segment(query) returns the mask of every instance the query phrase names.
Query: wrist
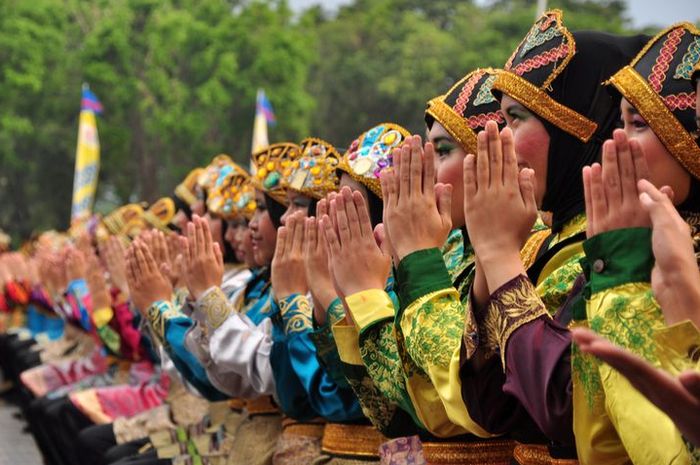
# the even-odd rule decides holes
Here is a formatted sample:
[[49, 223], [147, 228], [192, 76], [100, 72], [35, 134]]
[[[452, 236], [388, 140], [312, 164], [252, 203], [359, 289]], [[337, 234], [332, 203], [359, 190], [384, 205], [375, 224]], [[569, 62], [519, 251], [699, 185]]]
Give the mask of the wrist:
[[514, 278], [526, 272], [518, 251], [511, 251], [503, 250], [498, 253], [487, 254], [483, 257], [479, 255], [479, 261], [483, 268], [485, 279], [489, 292], [492, 293]]

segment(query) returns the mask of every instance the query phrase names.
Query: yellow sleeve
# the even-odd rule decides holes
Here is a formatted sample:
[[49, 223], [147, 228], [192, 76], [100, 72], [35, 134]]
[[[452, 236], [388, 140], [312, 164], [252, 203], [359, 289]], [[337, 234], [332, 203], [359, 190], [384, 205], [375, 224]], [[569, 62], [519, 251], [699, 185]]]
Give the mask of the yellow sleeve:
[[700, 371], [700, 332], [692, 321], [687, 320], [668, 327], [663, 328], [656, 331], [655, 336], [657, 356], [662, 367], [666, 370], [675, 375], [687, 370], [695, 370]]

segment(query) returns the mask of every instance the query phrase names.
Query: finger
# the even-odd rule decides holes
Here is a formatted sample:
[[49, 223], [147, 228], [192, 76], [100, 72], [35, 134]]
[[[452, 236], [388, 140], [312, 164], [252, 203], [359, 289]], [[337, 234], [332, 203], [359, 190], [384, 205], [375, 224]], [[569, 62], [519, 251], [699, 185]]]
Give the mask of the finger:
[[331, 221], [331, 224], [334, 230], [337, 231], [337, 205], [335, 201], [337, 197], [337, 193], [330, 193], [329, 196], [329, 217]]
[[393, 209], [397, 206], [398, 198], [398, 188], [399, 190], [397, 172], [393, 169], [385, 171], [382, 175], [382, 178], [386, 178], [386, 186], [388, 194], [386, 203], [385, 208]]
[[621, 202], [638, 202], [637, 183], [634, 162], [630, 148], [630, 144], [624, 131], [620, 129], [614, 131], [613, 136], [617, 149], [617, 165], [620, 178]]
[[188, 249], [187, 247], [188, 255], [187, 259], [189, 263], [192, 263], [196, 254], [196, 233], [195, 224], [192, 222], [188, 222], [187, 227], [187, 231]]
[[289, 231], [287, 226], [281, 226], [278, 230], [277, 234], [277, 238], [275, 251], [274, 256], [278, 259], [284, 256], [287, 243], [287, 238]]
[[350, 233], [347, 214], [344, 199], [342, 195], [340, 195], [335, 199], [336, 209], [336, 218], [338, 234], [341, 246], [344, 246], [349, 243], [350, 239]]
[[477, 135], [477, 146], [476, 167], [477, 185], [481, 190], [489, 187], [490, 180], [489, 179], [490, 175], [489, 164], [489, 144], [487, 132], [484, 130]]
[[526, 168], [519, 173], [519, 184], [521, 196], [523, 203], [528, 211], [536, 211], [537, 209], [535, 198], [534, 185], [533, 181], [534, 177], [534, 170]]
[[151, 252], [147, 247], [143, 247], [143, 253], [145, 261], [146, 267], [149, 273], [154, 273], [158, 272], [158, 267], [154, 258]]
[[[604, 219], [608, 210], [608, 206], [603, 184], [602, 171], [601, 164], [595, 163], [591, 167], [591, 198], [596, 225]], [[595, 234], [598, 231], [594, 231]]]
[[632, 138], [629, 142], [629, 146], [631, 153], [632, 158], [637, 181], [638, 180], [645, 179], [649, 179], [650, 176], [648, 164], [642, 147], [638, 140]]
[[307, 259], [310, 258], [317, 248], [317, 224], [314, 216], [306, 218], [304, 225], [304, 253]]
[[700, 401], [700, 372], [694, 370], [690, 370], [684, 372], [679, 375], [678, 379], [682, 386], [698, 401]]
[[406, 200], [410, 194], [410, 180], [411, 176], [410, 169], [411, 149], [410, 142], [410, 137], [407, 144], [406, 142], [401, 148], [399, 163], [399, 177], [398, 196], [397, 203], [399, 203]]
[[503, 184], [504, 180], [503, 171], [503, 156], [502, 145], [496, 121], [489, 121], [486, 125], [485, 130], [488, 137], [488, 155], [490, 171], [489, 186], [498, 187]]
[[603, 191], [609, 208], [617, 207], [622, 203], [622, 191], [618, 166], [618, 153], [615, 141], [608, 140], [603, 144], [602, 167], [602, 171]]
[[419, 135], [413, 135], [410, 140], [410, 159], [409, 163], [410, 179], [410, 197], [416, 197], [422, 195], [422, 182], [423, 160], [423, 153], [421, 139]]
[[357, 240], [362, 238], [362, 232], [358, 214], [353, 197], [352, 192], [349, 188], [345, 187], [341, 190], [341, 194], [343, 197], [343, 202], [345, 206], [346, 216], [347, 216], [350, 235], [351, 238]]
[[585, 166], [582, 171], [582, 175], [584, 188], [584, 196], [586, 213], [587, 223], [587, 237], [590, 238], [594, 236], [593, 228], [595, 223], [595, 219], [591, 196], [591, 166]]
[[423, 173], [422, 184], [422, 191], [425, 196], [429, 198], [434, 198], [435, 174], [435, 154], [434, 145], [429, 142], [424, 145], [422, 169]]
[[138, 240], [136, 245], [134, 249], [134, 253], [136, 265], [136, 268], [140, 276], [146, 275], [147, 270], [147, 266], [145, 261], [145, 257], [143, 252], [144, 248], [140, 245], [144, 243], [140, 240]]
[[304, 238], [304, 230], [302, 222], [303, 220], [301, 212], [294, 215], [294, 230], [292, 246], [292, 251], [301, 256]]
[[198, 217], [195, 222], [196, 251], [198, 256], [202, 256], [209, 252], [205, 247], [204, 228], [204, 223], [207, 221], [202, 218]]
[[366, 203], [364, 198], [360, 192], [353, 192], [352, 196], [353, 198], [359, 221], [361, 234], [363, 238], [371, 238], [373, 235], [373, 230], [369, 214]]
[[518, 167], [517, 157], [514, 149], [513, 134], [510, 128], [506, 127], [501, 132], [501, 142], [503, 161], [503, 179], [504, 185], [512, 185], [519, 180], [520, 171]]
[[463, 165], [464, 199], [465, 209], [470, 203], [477, 192], [476, 158], [475, 154], [467, 154], [464, 160]]
[[450, 229], [452, 221], [452, 213], [451, 209], [452, 203], [452, 194], [453, 190], [452, 185], [439, 183], [436, 186], [434, 195], [436, 195], [437, 205], [438, 211], [442, 220], [442, 224], [445, 229]]
[[223, 266], [224, 262], [223, 261], [223, 255], [221, 249], [221, 248], [218, 242], [214, 242], [212, 247], [213, 249], [214, 256], [216, 260], [216, 262], [219, 266]]
[[328, 216], [324, 216], [321, 220], [321, 227], [323, 230], [325, 239], [328, 246], [328, 250], [330, 251], [331, 255], [339, 255], [341, 246], [337, 235], [335, 230], [332, 225], [330, 218]]
[[669, 201], [673, 204], [674, 198], [675, 198], [675, 194], [671, 187], [669, 186], [662, 186], [660, 189], [661, 192], [668, 197]]
[[205, 220], [202, 220], [202, 225], [203, 243], [204, 249], [207, 253], [211, 253], [213, 245], [212, 246], [213, 239], [212, 241], [212, 236], [209, 225], [209, 222]]
[[315, 213], [316, 218], [322, 218], [323, 216], [328, 214], [328, 200], [324, 198], [320, 200], [317, 204], [316, 209], [316, 215]]

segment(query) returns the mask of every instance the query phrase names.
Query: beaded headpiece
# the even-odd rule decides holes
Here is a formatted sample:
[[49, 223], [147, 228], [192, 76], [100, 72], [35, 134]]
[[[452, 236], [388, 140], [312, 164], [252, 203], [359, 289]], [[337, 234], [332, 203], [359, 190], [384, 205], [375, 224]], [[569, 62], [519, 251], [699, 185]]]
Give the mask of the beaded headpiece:
[[243, 217], [247, 219], [251, 219], [256, 209], [255, 194], [255, 189], [251, 183], [250, 175], [239, 165], [234, 163], [231, 170], [225, 176], [217, 186], [210, 190], [207, 200], [207, 207], [209, 212], [220, 217], [225, 220], [231, 220], [238, 217]]
[[410, 136], [410, 132], [397, 124], [389, 123], [383, 123], [368, 130], [355, 140], [343, 156], [338, 166], [338, 170], [347, 173], [354, 179], [364, 185], [381, 198], [380, 172], [393, 165], [392, 154], [393, 149], [399, 147], [406, 138]]
[[493, 83], [493, 90], [504, 92], [535, 112], [551, 123], [582, 141], [587, 142], [598, 128], [596, 123], [578, 112], [558, 102], [551, 96], [552, 90], [551, 85], [566, 67], [576, 53], [576, 44], [573, 36], [562, 22], [563, 13], [559, 10], [552, 10], [544, 13], [535, 23], [508, 61]]
[[500, 110], [500, 104], [491, 92], [491, 88], [501, 70], [487, 69], [478, 69], [468, 74], [454, 85], [446, 94], [430, 100], [425, 113], [432, 117], [443, 126], [467, 153], [476, 153], [477, 147], [477, 139], [476, 134], [484, 128], [487, 122], [491, 120], [495, 121], [502, 127], [506, 122]]
[[700, 60], [700, 30], [689, 23], [681, 23], [662, 31], [646, 45], [632, 62], [610, 78], [609, 82], [636, 108], [668, 150], [694, 176], [700, 179], [700, 148], [697, 138], [692, 134], [697, 131], [695, 110], [696, 94], [691, 82], [693, 70]]
[[338, 178], [336, 174], [336, 169], [341, 156], [332, 144], [317, 138], [305, 138], [300, 144], [301, 156], [283, 171], [283, 186], [299, 193], [318, 199], [325, 197], [330, 192], [337, 190], [338, 184]]
[[219, 154], [213, 158], [209, 165], [205, 168], [197, 180], [197, 184], [200, 190], [199, 191], [202, 200], [207, 200], [203, 198], [203, 194], [220, 185], [224, 177], [233, 170], [234, 163], [230, 156], [225, 154]]
[[197, 200], [197, 182], [200, 176], [204, 172], [204, 168], [194, 168], [175, 189], [174, 194], [181, 200], [191, 207]]
[[266, 148], [257, 152], [252, 155], [252, 159], [254, 167], [254, 174], [251, 179], [254, 187], [266, 193], [281, 204], [287, 205], [286, 190], [282, 182], [283, 173], [288, 168], [292, 166], [292, 163], [300, 157], [300, 147], [294, 143], [284, 142], [270, 145]]

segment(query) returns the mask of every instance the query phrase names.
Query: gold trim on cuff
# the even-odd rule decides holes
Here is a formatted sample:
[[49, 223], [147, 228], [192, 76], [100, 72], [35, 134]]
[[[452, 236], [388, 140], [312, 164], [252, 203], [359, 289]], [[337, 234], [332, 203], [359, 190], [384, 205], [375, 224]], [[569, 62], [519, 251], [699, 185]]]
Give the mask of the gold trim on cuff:
[[476, 154], [477, 148], [477, 138], [476, 134], [467, 124], [464, 118], [460, 116], [448, 105], [442, 101], [444, 96], [429, 100], [426, 113], [430, 115], [446, 129], [450, 134], [461, 146], [466, 153]]
[[648, 82], [631, 67], [627, 66], [611, 77], [608, 82], [613, 84], [618, 91], [629, 101], [652, 128], [654, 132], [673, 156], [696, 178], [700, 178], [700, 148], [694, 140], [664, 103], [656, 92], [649, 86]]
[[588, 142], [597, 129], [597, 124], [579, 113], [561, 104], [552, 98], [545, 92], [525, 79], [509, 71], [502, 71], [497, 77], [491, 89], [502, 91], [556, 126], [584, 142]]

